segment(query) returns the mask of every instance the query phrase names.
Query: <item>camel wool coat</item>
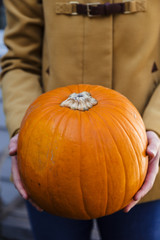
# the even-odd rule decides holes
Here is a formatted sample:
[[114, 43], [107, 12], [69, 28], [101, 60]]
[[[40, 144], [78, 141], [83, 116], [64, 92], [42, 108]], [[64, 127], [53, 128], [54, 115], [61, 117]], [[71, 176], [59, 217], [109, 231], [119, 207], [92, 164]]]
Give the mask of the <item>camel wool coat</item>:
[[[71, 3], [67, 0], [3, 0], [6, 8], [7, 26], [5, 30], [5, 43], [8, 48], [8, 52], [1, 60], [1, 81], [6, 121], [10, 136], [19, 128], [25, 112], [30, 103], [41, 94], [52, 89], [72, 84], [91, 84], [102, 85], [106, 87], [111, 88], [125, 95], [136, 107], [143, 118], [147, 130], [152, 130], [160, 135], [160, 12], [160, 0], [100, 0], [101, 5], [107, 2], [107, 7], [121, 2], [125, 10], [118, 13], [109, 10], [108, 16], [91, 16], [92, 12], [86, 3], [93, 3], [97, 1], [93, 0], [80, 0], [80, 3], [87, 5], [87, 15], [75, 14], [77, 3]], [[148, 201], [160, 199], [160, 175], [159, 173], [153, 188], [142, 201]]]

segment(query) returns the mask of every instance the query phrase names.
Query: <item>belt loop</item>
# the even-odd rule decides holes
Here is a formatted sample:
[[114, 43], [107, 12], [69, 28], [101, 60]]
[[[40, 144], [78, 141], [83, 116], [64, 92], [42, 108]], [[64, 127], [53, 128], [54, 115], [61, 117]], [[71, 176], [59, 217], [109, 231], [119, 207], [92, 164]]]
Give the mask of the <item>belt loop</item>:
[[77, 15], [77, 7], [76, 7], [79, 2], [75, 1], [70, 1], [72, 2], [64, 3], [56, 2], [56, 13], [59, 14], [75, 15]]
[[146, 11], [147, 7], [147, 0], [123, 0], [123, 1], [125, 5], [125, 9], [124, 14], [128, 14], [137, 12], [141, 12]]
[[130, 13], [136, 12], [137, 11], [136, 6], [136, 1], [130, 0], [132, 1], [125, 2], [125, 13], [124, 11], [125, 14]]

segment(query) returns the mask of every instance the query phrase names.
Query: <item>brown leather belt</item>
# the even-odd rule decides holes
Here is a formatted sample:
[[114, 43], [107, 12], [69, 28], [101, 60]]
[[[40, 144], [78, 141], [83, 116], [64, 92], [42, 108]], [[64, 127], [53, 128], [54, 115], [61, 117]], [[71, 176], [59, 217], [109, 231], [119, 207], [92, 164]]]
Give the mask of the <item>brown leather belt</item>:
[[141, 11], [146, 11], [146, 0], [134, 0], [130, 1], [127, 1], [119, 3], [108, 3], [103, 4], [96, 2], [83, 4], [78, 2], [72, 1], [68, 3], [63, 3], [57, 2], [56, 5], [56, 13], [59, 14], [78, 15], [85, 15], [89, 17], [104, 16], [108, 16], [112, 14], [126, 14], [133, 13]]
[[125, 7], [124, 3], [110, 4], [111, 3], [100, 4], [94, 3], [90, 3], [88, 4], [77, 4], [77, 14], [84, 15], [88, 15], [89, 17], [94, 16], [107, 16], [113, 14], [124, 13], [125, 9]]

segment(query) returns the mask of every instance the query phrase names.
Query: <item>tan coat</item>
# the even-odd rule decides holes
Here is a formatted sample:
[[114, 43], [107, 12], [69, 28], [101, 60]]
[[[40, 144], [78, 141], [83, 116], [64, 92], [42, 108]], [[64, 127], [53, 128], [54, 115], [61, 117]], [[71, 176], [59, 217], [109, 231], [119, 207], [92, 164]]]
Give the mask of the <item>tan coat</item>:
[[[153, 130], [160, 135], [160, 16], [159, 12], [160, 8], [160, 0], [140, 0], [132, 1], [131, 13], [127, 14], [117, 14], [104, 17], [73, 16], [64, 14], [56, 14], [56, 0], [43, 0], [43, 3], [37, 0], [4, 0], [7, 12], [7, 26], [5, 34], [5, 42], [8, 47], [9, 51], [3, 58], [1, 62], [3, 71], [1, 75], [4, 105], [8, 129], [11, 135], [19, 127], [25, 111], [29, 104], [38, 96], [43, 92], [59, 87], [71, 84], [85, 83], [90, 84], [99, 84], [116, 90], [128, 97], [137, 108], [143, 117], [146, 129]], [[153, 188], [144, 200], [152, 200], [160, 198], [160, 173]], [[124, 2], [121, 0], [106, 0], [111, 3]], [[81, 3], [93, 2], [96, 0], [81, 0]], [[58, 3], [69, 2], [66, 0], [57, 0]], [[102, 0], [101, 3], [107, 2]]]

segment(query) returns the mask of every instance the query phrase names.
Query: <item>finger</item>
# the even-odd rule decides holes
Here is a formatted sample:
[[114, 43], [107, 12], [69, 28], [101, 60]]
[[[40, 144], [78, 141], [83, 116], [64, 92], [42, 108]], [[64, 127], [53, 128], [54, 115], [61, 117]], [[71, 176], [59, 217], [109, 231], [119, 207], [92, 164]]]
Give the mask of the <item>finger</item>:
[[129, 212], [139, 201], [132, 200], [123, 210], [125, 213]]
[[13, 141], [11, 139], [9, 146], [9, 155], [12, 156], [16, 155], [17, 153], [17, 144]]
[[160, 146], [160, 141], [157, 135], [153, 132], [149, 131], [150, 132], [147, 132], [148, 145], [147, 149], [147, 153], [150, 157], [150, 159], [154, 158], [156, 156]]
[[158, 147], [152, 142], [149, 146], [148, 144], [147, 151], [147, 155], [148, 155], [150, 160], [154, 158], [156, 156], [158, 149]]
[[158, 167], [158, 157], [159, 159], [158, 153], [157, 156], [153, 159], [155, 160], [151, 162], [150, 161], [149, 166], [146, 178], [143, 185], [139, 191], [135, 194], [134, 199], [136, 201], [138, 201], [146, 195], [151, 189], [155, 181], [155, 179], [158, 173], [159, 168]]
[[44, 211], [43, 209], [38, 206], [35, 202], [30, 199], [29, 200], [29, 201], [37, 210], [41, 212]]
[[17, 154], [17, 150], [15, 148], [11, 148], [13, 149], [9, 150], [9, 155], [12, 156], [16, 156]]
[[24, 188], [22, 183], [21, 180], [20, 175], [18, 169], [17, 159], [14, 155], [12, 158], [12, 171], [11, 169], [12, 173], [13, 181], [16, 188], [20, 194], [24, 199], [28, 199], [28, 195]]
[[18, 134], [16, 135], [12, 138], [11, 138], [9, 146], [9, 155], [12, 156], [16, 155], [17, 153], [17, 148]]

